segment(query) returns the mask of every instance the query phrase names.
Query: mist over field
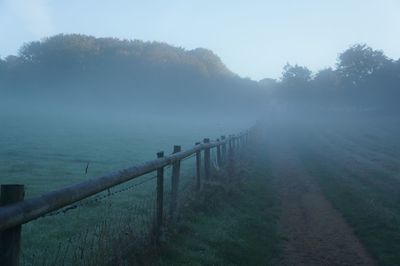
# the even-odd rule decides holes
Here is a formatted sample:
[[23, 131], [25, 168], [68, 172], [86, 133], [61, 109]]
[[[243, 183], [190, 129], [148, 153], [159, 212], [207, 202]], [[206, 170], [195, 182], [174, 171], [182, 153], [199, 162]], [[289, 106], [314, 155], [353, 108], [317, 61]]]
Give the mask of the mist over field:
[[189, 51], [162, 43], [120, 40], [109, 38], [97, 38], [81, 35], [58, 35], [42, 41], [26, 44], [21, 48], [19, 57], [11, 56], [2, 62], [2, 94], [15, 104], [22, 101], [23, 105], [43, 106], [43, 104], [55, 109], [66, 107], [87, 110], [125, 111], [146, 114], [180, 114], [187, 113], [207, 115], [217, 113], [229, 115], [231, 112], [251, 114], [258, 111], [262, 104], [259, 96], [264, 94], [255, 81], [243, 80], [227, 69], [218, 56], [205, 49], [197, 49]]
[[[214, 139], [244, 130], [255, 123], [263, 106], [265, 92], [256, 82], [242, 79], [229, 71], [218, 57], [209, 50], [201, 49], [189, 51], [162, 43], [154, 43], [103, 38], [99, 39], [82, 35], [58, 35], [42, 41], [25, 44], [20, 50], [19, 56], [10, 56], [1, 61], [0, 82], [0, 119], [2, 127], [0, 152], [2, 159], [0, 165], [2, 181], [30, 184], [27, 195], [32, 196], [82, 180], [126, 167], [155, 158], [157, 152], [163, 150], [168, 154], [172, 152], [172, 145], [177, 144], [187, 148], [206, 137]], [[91, 165], [88, 175], [82, 175], [88, 161]]]
[[[400, 249], [400, 59], [391, 57], [380, 47], [368, 45], [360, 38], [336, 52], [336, 59], [329, 66], [319, 58], [328, 45], [322, 45], [323, 35], [300, 34], [310, 52], [297, 58], [312, 57], [316, 60], [295, 60], [287, 46], [273, 46], [273, 41], [282, 37], [258, 32], [255, 39], [252, 28], [262, 29], [261, 25], [249, 26], [259, 14], [253, 10], [248, 22], [226, 28], [235, 39], [221, 38], [222, 45], [207, 46], [177, 45], [178, 41], [122, 38], [119, 31], [116, 35], [72, 33], [48, 34], [21, 44], [17, 53], [0, 55], [0, 184], [24, 184], [27, 206], [17, 208], [25, 218], [35, 202], [46, 202], [46, 194], [84, 182], [103, 182], [116, 176], [124, 178], [147, 163], [151, 165], [162, 150], [167, 158], [180, 148], [184, 151], [203, 141], [201, 148], [184, 157], [113, 185], [50, 211], [23, 224], [21, 254], [21, 265], [237, 265], [400, 265]], [[226, 54], [237, 48], [233, 54], [245, 63], [244, 57], [251, 57], [254, 76], [245, 77], [231, 69], [242, 69]], [[260, 65], [276, 64], [278, 58], [288, 58], [279, 76], [273, 76], [271, 71], [265, 71], [265, 77], [258, 79]], [[36, 11], [26, 18], [47, 24], [45, 2], [37, 1]], [[10, 257], [6, 251], [7, 229], [0, 231], [0, 266]], [[0, 200], [0, 227], [8, 217], [7, 206]], [[283, 10], [294, 16], [309, 12], [310, 8], [299, 11]], [[22, 7], [7, 0], [7, 7], [16, 12]], [[288, 42], [295, 49], [306, 50], [304, 43]], [[218, 29], [221, 25], [202, 18], [201, 22]], [[247, 4], [236, 12], [249, 16]], [[204, 36], [219, 37], [210, 28]], [[267, 28], [287, 30], [284, 24]], [[271, 46], [261, 39], [271, 35]], [[214, 146], [210, 148], [204, 138], [209, 138]], [[202, 31], [193, 31], [192, 39]], [[71, 197], [80, 193], [71, 189]], [[290, 25], [302, 22], [292, 19]], [[297, 62], [313, 62], [309, 66]], [[324, 67], [316, 69], [315, 62]], [[317, 12], [313, 16], [323, 16]]]
[[336, 66], [313, 73], [305, 66], [286, 64], [280, 80], [267, 78], [257, 82], [247, 78], [245, 79], [230, 71], [216, 54], [209, 50], [202, 48], [187, 50], [164, 43], [122, 40], [111, 38], [98, 38], [76, 34], [65, 35], [61, 34], [22, 45], [17, 56], [9, 56], [0, 60], [0, 77], [1, 109], [3, 114], [38, 116], [83, 120], [87, 119], [88, 124], [95, 121], [126, 122], [138, 119], [151, 119], [193, 121], [207, 119], [220, 123], [225, 120], [254, 121], [263, 116], [276, 112], [290, 116], [321, 117], [339, 118], [344, 115], [375, 116], [384, 117], [397, 115], [399, 111], [397, 100], [399, 96], [400, 65], [399, 61], [387, 57], [382, 51], [373, 49], [363, 44], [357, 44], [339, 54]]

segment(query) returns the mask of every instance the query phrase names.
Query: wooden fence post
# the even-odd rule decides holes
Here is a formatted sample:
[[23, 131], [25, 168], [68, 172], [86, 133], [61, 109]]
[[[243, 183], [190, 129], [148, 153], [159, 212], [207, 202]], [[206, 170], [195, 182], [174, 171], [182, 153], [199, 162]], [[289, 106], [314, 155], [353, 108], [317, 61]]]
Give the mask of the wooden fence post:
[[[219, 168], [222, 164], [221, 151], [221, 146], [219, 143], [217, 146], [217, 162]], [[217, 143], [218, 142], [221, 140], [217, 139]]]
[[238, 137], [236, 136], [234, 136], [234, 153], [237, 157], [239, 154], [239, 148]]
[[[156, 212], [156, 216], [155, 227], [156, 225], [155, 232], [156, 242], [158, 243], [161, 235], [161, 231], [163, 224], [163, 209], [164, 189], [164, 167], [162, 167], [157, 169], [157, 185]], [[163, 158], [164, 156], [164, 152], [158, 152], [157, 154], [157, 158]]]
[[234, 139], [231, 137], [228, 141], [228, 181], [229, 181], [233, 178], [234, 172]]
[[[19, 265], [20, 250], [21, 240], [21, 225], [19, 225], [0, 232], [0, 265], [5, 266], [15, 266]], [[1, 185], [0, 206], [4, 206], [24, 200], [24, 185], [10, 184], [12, 185]]]
[[[171, 186], [172, 184], [171, 191], [170, 214], [172, 221], [176, 221], [176, 213], [178, 206], [178, 193], [179, 187], [180, 167], [180, 161], [178, 161], [173, 164], [172, 169], [172, 171]], [[177, 153], [181, 151], [181, 146], [177, 145], [175, 145], [173, 151], [173, 153]]]
[[[196, 188], [198, 192], [201, 188], [201, 150], [197, 150], [199, 151], [196, 151]], [[200, 143], [201, 142], [196, 142], [195, 145], [199, 145]]]
[[[226, 143], [225, 141], [222, 145], [221, 149], [222, 151], [222, 159], [225, 163], [226, 159]], [[221, 136], [221, 140], [223, 141], [227, 138], [225, 136]]]
[[236, 136], [232, 135], [232, 148], [234, 156], [236, 152], [236, 148], [237, 144], [236, 146], [236, 140], [237, 140]]
[[230, 139], [229, 148], [228, 154], [229, 152], [231, 157], [232, 155], [232, 159], [234, 157], [235, 147], [235, 139], [234, 135], [230, 135]]
[[[210, 169], [210, 148], [206, 148], [204, 151], [204, 166], [205, 178], [208, 182], [210, 179], [210, 174], [211, 176]], [[210, 143], [210, 140], [207, 138], [206, 137], [203, 141], [205, 145], [206, 144]]]
[[234, 136], [234, 152], [235, 156], [237, 156], [238, 158], [239, 154], [239, 138], [236, 136]]

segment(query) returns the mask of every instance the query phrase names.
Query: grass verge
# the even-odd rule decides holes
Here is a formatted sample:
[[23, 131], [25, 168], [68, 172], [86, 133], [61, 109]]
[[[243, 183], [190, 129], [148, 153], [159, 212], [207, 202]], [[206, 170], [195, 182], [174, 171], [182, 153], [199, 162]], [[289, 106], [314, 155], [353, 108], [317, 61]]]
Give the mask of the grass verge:
[[160, 250], [158, 260], [155, 264], [162, 265], [275, 265], [281, 255], [277, 230], [278, 211], [277, 203], [269, 173], [268, 167], [260, 162], [250, 161], [237, 168], [241, 171], [236, 175], [241, 178], [235, 181], [231, 185], [213, 184], [206, 188], [189, 203], [182, 213], [184, 218], [177, 228]]

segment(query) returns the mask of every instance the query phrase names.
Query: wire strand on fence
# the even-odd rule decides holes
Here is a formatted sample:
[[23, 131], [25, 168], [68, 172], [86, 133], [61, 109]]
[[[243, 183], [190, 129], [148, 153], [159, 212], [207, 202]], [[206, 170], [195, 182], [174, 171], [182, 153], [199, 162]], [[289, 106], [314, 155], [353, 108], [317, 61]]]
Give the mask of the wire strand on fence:
[[155, 175], [140, 182], [133, 184], [130, 186], [121, 189], [116, 191], [110, 192], [107, 194], [103, 195], [99, 195], [90, 200], [85, 201], [80, 203], [69, 206], [59, 210], [58, 211], [49, 213], [38, 218], [40, 218], [49, 217], [67, 213], [68, 211], [82, 207], [98, 202], [104, 199], [120, 193], [123, 192], [133, 189], [139, 186], [157, 178], [157, 176]]
[[181, 161], [185, 161], [191, 158], [196, 156], [195, 152], [194, 154], [191, 155], [181, 160]]

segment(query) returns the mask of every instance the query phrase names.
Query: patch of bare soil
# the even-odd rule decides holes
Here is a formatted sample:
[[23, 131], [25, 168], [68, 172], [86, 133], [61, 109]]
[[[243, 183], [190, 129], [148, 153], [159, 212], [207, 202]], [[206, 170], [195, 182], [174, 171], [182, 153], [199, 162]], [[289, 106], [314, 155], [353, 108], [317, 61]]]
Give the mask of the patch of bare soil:
[[269, 157], [271, 161], [272, 172], [277, 183], [278, 193], [281, 199], [282, 215], [280, 221], [280, 227], [281, 233], [286, 239], [284, 250], [282, 265], [375, 265], [373, 259], [369, 256], [360, 242], [352, 230], [352, 229], [324, 196], [316, 183], [304, 168], [287, 140], [283, 140], [281, 136], [269, 144]]

